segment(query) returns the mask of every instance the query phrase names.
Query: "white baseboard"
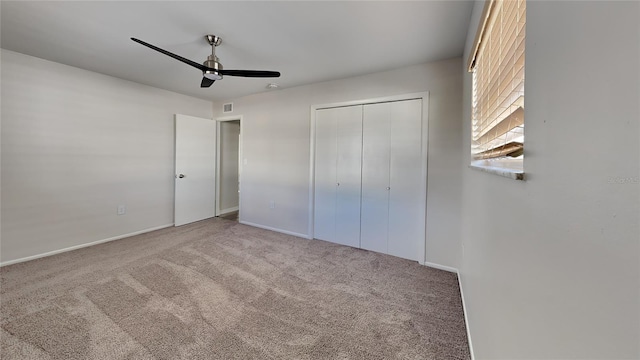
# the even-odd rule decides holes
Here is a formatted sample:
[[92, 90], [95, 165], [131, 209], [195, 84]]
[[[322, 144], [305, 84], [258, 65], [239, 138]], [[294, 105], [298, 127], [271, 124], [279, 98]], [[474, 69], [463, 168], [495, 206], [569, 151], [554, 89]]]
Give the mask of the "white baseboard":
[[464, 317], [467, 336], [471, 358], [471, 360], [475, 360], [475, 357], [473, 349], [469, 324], [466, 305], [461, 281], [460, 276], [459, 270], [455, 268], [434, 263], [426, 262], [422, 264], [422, 265], [442, 270], [450, 272], [455, 273], [457, 276], [459, 287], [462, 303]]
[[83, 248], [129, 237], [145, 233], [162, 229], [174, 226], [173, 223], [134, 232], [92, 242], [73, 246], [40, 254], [34, 255], [13, 260], [6, 261], [0, 263], [0, 267], [18, 263], [24, 262], [54, 255]]
[[219, 211], [217, 215], [218, 216], [224, 215], [228, 213], [234, 212], [235, 211], [239, 211], [239, 207], [237, 206], [235, 207], [230, 208], [219, 210]]
[[268, 230], [285, 234], [303, 238], [307, 239], [311, 239], [310, 238], [307, 234], [303, 234], [289, 231], [271, 227], [253, 223], [244, 221], [239, 221], [239, 223], [246, 225], [255, 227]]
[[450, 272], [454, 273], [458, 273], [458, 269], [451, 267], [434, 263], [428, 262], [424, 262], [422, 265], [433, 268]]
[[474, 352], [472, 344], [471, 334], [470, 331], [466, 305], [465, 300], [464, 294], [459, 271], [456, 271], [458, 280], [459, 286], [462, 302], [463, 311], [467, 335], [469, 346], [470, 353], [471, 357], [471, 360], [475, 360]]

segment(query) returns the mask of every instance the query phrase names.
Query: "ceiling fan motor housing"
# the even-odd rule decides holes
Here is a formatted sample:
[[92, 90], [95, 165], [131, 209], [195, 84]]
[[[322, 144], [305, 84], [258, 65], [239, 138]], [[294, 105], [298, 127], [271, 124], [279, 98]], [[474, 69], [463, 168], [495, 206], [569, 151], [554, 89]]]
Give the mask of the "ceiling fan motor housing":
[[203, 65], [210, 69], [203, 72], [203, 75], [207, 78], [213, 80], [219, 80], [224, 77], [218, 72], [223, 69], [222, 63], [219, 63], [217, 56], [213, 55], [209, 55]]

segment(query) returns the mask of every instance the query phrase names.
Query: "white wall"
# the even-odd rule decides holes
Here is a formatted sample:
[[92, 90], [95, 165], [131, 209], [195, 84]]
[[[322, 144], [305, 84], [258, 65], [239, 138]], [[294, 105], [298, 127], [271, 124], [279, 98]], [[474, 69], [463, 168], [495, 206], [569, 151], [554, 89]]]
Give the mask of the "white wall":
[[[520, 182], [469, 169], [471, 79], [464, 69], [464, 142], [462, 236], [464, 248], [461, 276], [476, 359], [640, 359], [639, 205], [640, 201], [639, 117], [640, 81], [640, 2], [529, 1], [527, 7], [525, 114], [525, 170], [527, 182]], [[474, 37], [482, 4], [477, 2], [470, 27], [465, 60]]]
[[219, 201], [219, 206], [221, 211], [237, 208], [239, 204], [238, 189], [238, 158], [240, 126], [240, 121], [220, 121], [220, 142], [219, 146], [220, 150], [220, 173], [218, 176], [220, 182]]
[[[1, 50], [2, 133], [1, 138], [2, 184], [1, 261], [5, 262], [173, 223], [174, 155], [174, 112], [212, 119], [211, 102], [206, 101], [55, 63], [9, 51]], [[116, 216], [118, 204], [127, 205], [127, 215]]]
[[[234, 114], [243, 115], [243, 157], [247, 162], [243, 167], [241, 197], [242, 220], [307, 236], [309, 215], [310, 127], [310, 107], [314, 105], [364, 99], [426, 91], [430, 91], [429, 118], [429, 141], [427, 231], [426, 241], [427, 261], [456, 268], [458, 262], [460, 231], [460, 199], [461, 125], [459, 120], [462, 115], [461, 108], [462, 78], [460, 72], [461, 58], [419, 65], [363, 76], [268, 92], [232, 100], [234, 104]], [[215, 106], [216, 115], [221, 115], [221, 103]], [[269, 201], [275, 201], [275, 209], [269, 209]]]

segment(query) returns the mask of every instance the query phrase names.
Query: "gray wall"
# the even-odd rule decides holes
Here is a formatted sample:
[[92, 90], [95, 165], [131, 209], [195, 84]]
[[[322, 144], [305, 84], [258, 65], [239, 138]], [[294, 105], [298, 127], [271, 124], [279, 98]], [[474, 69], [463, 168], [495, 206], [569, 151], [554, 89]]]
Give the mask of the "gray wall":
[[[241, 205], [243, 221], [307, 236], [309, 227], [310, 117], [310, 106], [315, 105], [373, 98], [426, 91], [430, 91], [429, 112], [429, 140], [427, 230], [426, 243], [427, 261], [441, 265], [457, 267], [460, 247], [460, 206], [461, 170], [459, 165], [462, 161], [461, 144], [462, 85], [461, 58], [419, 65], [357, 77], [268, 92], [231, 100], [234, 104], [234, 115], [243, 115], [243, 161]], [[215, 105], [216, 116], [222, 116], [222, 103]], [[274, 201], [275, 209], [269, 209], [270, 201]]]
[[[1, 261], [5, 262], [172, 224], [174, 196], [174, 113], [212, 118], [211, 102], [174, 93], [16, 53], [2, 50], [1, 55], [2, 132], [1, 136], [2, 186]], [[126, 215], [118, 216], [116, 211], [119, 204], [126, 205]]]
[[[476, 359], [640, 359], [639, 239], [640, 169], [639, 147], [640, 51], [640, 2], [530, 1], [527, 6], [525, 113], [525, 170], [527, 182], [520, 182], [469, 169], [471, 76], [464, 70], [464, 115], [462, 119], [464, 155], [462, 194], [462, 241], [464, 249], [461, 267], [462, 281]], [[465, 60], [474, 37], [482, 4], [477, 2], [470, 26]]]

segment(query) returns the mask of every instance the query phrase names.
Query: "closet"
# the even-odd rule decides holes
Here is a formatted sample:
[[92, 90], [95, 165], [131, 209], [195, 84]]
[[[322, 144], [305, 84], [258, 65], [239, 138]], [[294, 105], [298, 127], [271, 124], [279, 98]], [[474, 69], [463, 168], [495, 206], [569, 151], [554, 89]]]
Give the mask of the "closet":
[[315, 109], [314, 201], [313, 230], [314, 238], [424, 262], [424, 249], [426, 190], [426, 126], [423, 122], [423, 98]]

